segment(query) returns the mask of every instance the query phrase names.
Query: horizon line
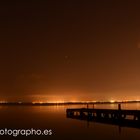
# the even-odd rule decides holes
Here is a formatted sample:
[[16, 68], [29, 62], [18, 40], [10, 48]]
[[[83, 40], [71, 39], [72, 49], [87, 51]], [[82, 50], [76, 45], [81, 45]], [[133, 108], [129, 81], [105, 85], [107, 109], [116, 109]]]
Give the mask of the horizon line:
[[25, 104], [34, 105], [39, 105], [37, 104], [42, 105], [40, 104], [44, 105], [42, 104], [46, 105], [53, 104], [55, 105], [60, 104], [64, 104], [62, 105], [67, 104], [107, 104], [105, 103], [109, 104], [122, 103], [136, 103], [140, 102], [140, 100], [130, 100], [118, 101], [114, 101], [110, 100], [112, 101], [73, 101], [75, 102], [71, 101], [57, 102], [58, 101], [54, 102], [55, 101], [49, 102], [31, 102], [33, 101], [29, 102], [25, 102], [11, 101], [0, 101], [0, 105], [5, 104], [9, 104], [24, 105], [24, 104], [27, 105]]

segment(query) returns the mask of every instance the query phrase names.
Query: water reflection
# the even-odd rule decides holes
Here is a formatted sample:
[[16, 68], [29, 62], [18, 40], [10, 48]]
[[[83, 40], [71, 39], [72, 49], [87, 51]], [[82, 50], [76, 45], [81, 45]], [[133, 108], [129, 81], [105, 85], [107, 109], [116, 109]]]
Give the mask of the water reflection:
[[[68, 108], [72, 108], [87, 107], [83, 105], [81, 106], [75, 105], [77, 106], [72, 105], [74, 106], [1, 106], [0, 109], [0, 128], [30, 128], [45, 129], [45, 128], [54, 130], [53, 131], [53, 136], [42, 138], [44, 137], [32, 137], [32, 139], [39, 139], [58, 140], [59, 138], [62, 140], [69, 140], [73, 139], [88, 140], [94, 139], [95, 140], [105, 139], [112, 140], [123, 140], [132, 139], [134, 140], [140, 137], [140, 130], [138, 129], [125, 127], [121, 128], [121, 133], [119, 132], [119, 128], [118, 126], [102, 123], [96, 122], [92, 123], [88, 121], [83, 121], [75, 119], [70, 119], [66, 118], [66, 109]], [[95, 105], [95, 108], [117, 108], [117, 105], [112, 104], [110, 105]], [[131, 108], [135, 108], [135, 109], [139, 107], [139, 105], [132, 105]], [[126, 105], [125, 108], [130, 108], [130, 105]]]

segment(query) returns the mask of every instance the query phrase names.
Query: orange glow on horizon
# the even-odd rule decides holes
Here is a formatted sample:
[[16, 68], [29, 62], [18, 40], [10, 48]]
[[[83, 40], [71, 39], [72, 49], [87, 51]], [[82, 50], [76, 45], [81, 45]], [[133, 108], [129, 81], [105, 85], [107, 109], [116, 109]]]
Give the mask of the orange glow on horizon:
[[110, 104], [111, 103], [117, 102], [114, 100], [110, 100]]
[[0, 103], [8, 103], [8, 101], [0, 101]]

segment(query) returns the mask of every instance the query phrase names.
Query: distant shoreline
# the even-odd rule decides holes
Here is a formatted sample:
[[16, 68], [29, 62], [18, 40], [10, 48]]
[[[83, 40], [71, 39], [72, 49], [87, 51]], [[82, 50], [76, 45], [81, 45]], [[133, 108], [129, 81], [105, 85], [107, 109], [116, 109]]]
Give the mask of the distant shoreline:
[[128, 101], [116, 102], [118, 101], [114, 102], [110, 102], [106, 101], [108, 102], [71, 102], [57, 103], [39, 103], [25, 102], [12, 102], [0, 103], [0, 106], [54, 106], [69, 105], [85, 105], [90, 104], [88, 105], [92, 104], [90, 105], [97, 104], [118, 104], [133, 103], [140, 103], [140, 101]]

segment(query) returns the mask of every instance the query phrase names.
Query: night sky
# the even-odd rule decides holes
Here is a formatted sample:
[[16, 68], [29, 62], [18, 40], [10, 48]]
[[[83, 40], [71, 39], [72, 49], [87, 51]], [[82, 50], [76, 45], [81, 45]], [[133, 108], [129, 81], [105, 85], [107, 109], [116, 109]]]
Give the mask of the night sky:
[[78, 0], [39, 0], [29, 1], [16, 0], [11, 1], [5, 0], [4, 2], [0, 2], [0, 100], [17, 101], [54, 101], [58, 100], [62, 101], [111, 100], [136, 100], [140, 99], [140, 6], [140, 2], [137, 0]]

